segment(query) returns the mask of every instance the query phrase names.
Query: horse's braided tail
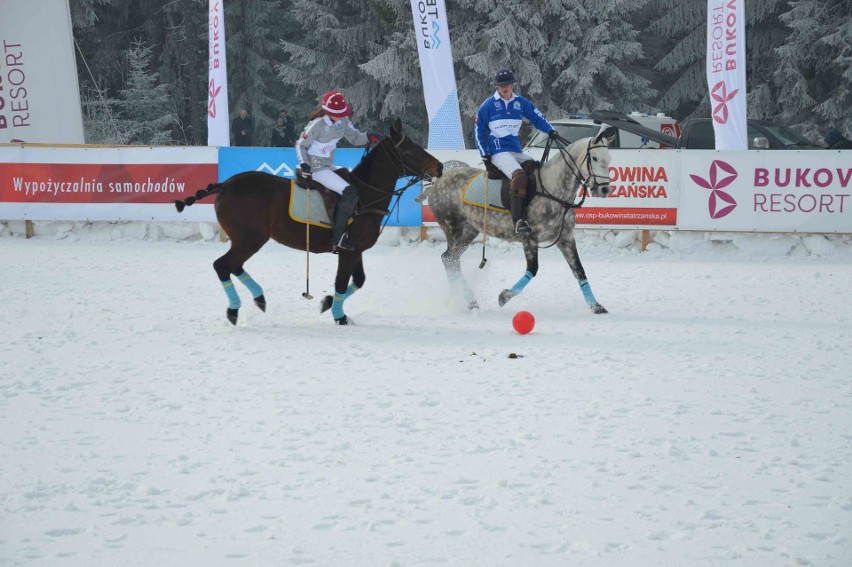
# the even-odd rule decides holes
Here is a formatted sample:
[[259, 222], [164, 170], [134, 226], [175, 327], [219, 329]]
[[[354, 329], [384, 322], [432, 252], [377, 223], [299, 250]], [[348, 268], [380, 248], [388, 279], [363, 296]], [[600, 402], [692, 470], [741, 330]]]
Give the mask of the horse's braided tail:
[[197, 191], [194, 196], [190, 196], [183, 200], [174, 200], [175, 206], [178, 212], [182, 212], [186, 206], [190, 206], [196, 202], [210, 195], [217, 194], [221, 191], [222, 183], [211, 183], [206, 188]]

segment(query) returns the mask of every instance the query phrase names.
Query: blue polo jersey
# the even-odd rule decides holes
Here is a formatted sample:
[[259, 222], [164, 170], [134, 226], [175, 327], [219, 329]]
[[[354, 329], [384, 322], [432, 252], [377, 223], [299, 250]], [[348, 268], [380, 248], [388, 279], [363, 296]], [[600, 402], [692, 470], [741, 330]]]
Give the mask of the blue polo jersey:
[[518, 135], [523, 118], [527, 118], [534, 127], [546, 133], [550, 133], [554, 129], [538, 109], [526, 98], [514, 94], [510, 100], [504, 100], [497, 91], [493, 96], [483, 102], [477, 114], [474, 130], [475, 141], [481, 155], [493, 155], [503, 152], [521, 152], [521, 147]]

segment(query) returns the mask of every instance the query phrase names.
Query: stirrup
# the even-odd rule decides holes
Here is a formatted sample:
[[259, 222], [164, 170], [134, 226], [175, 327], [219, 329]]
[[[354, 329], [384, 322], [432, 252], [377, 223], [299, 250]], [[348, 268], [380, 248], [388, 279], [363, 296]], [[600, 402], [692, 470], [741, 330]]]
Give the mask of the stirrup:
[[335, 254], [339, 250], [352, 251], [356, 248], [349, 242], [347, 233], [344, 233], [336, 244], [333, 245], [333, 251]]
[[525, 219], [519, 219], [515, 225], [515, 234], [528, 234], [532, 232], [531, 227]]

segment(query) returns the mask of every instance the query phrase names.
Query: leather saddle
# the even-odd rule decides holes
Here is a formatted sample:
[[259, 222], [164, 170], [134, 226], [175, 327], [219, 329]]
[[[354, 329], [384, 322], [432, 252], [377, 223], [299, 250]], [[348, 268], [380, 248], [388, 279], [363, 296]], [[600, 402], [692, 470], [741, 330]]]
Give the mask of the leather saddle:
[[[505, 208], [509, 209], [510, 179], [489, 160], [485, 167], [488, 179], [497, 180], [501, 180], [501, 199]], [[537, 187], [537, 180], [534, 172], [541, 166], [540, 162], [533, 160], [527, 160], [522, 163], [521, 167], [526, 174], [528, 179], [527, 186], [527, 192], [525, 201], [528, 203], [534, 197]]]
[[[306, 178], [303, 174], [301, 168], [296, 166], [295, 182], [296, 186], [302, 189], [316, 191], [321, 195], [327, 212], [330, 219], [334, 219], [335, 210], [340, 196], [312, 178]], [[345, 168], [339, 168], [334, 172], [344, 179], [348, 181], [350, 174], [349, 170]]]

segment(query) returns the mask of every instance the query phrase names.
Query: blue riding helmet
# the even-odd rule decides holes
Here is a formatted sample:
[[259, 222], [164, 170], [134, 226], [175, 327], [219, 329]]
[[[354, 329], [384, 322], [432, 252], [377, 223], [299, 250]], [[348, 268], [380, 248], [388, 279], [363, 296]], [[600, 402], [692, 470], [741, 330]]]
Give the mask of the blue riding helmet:
[[501, 69], [496, 72], [494, 80], [494, 86], [508, 85], [516, 83], [516, 81], [512, 70], [508, 69]]

